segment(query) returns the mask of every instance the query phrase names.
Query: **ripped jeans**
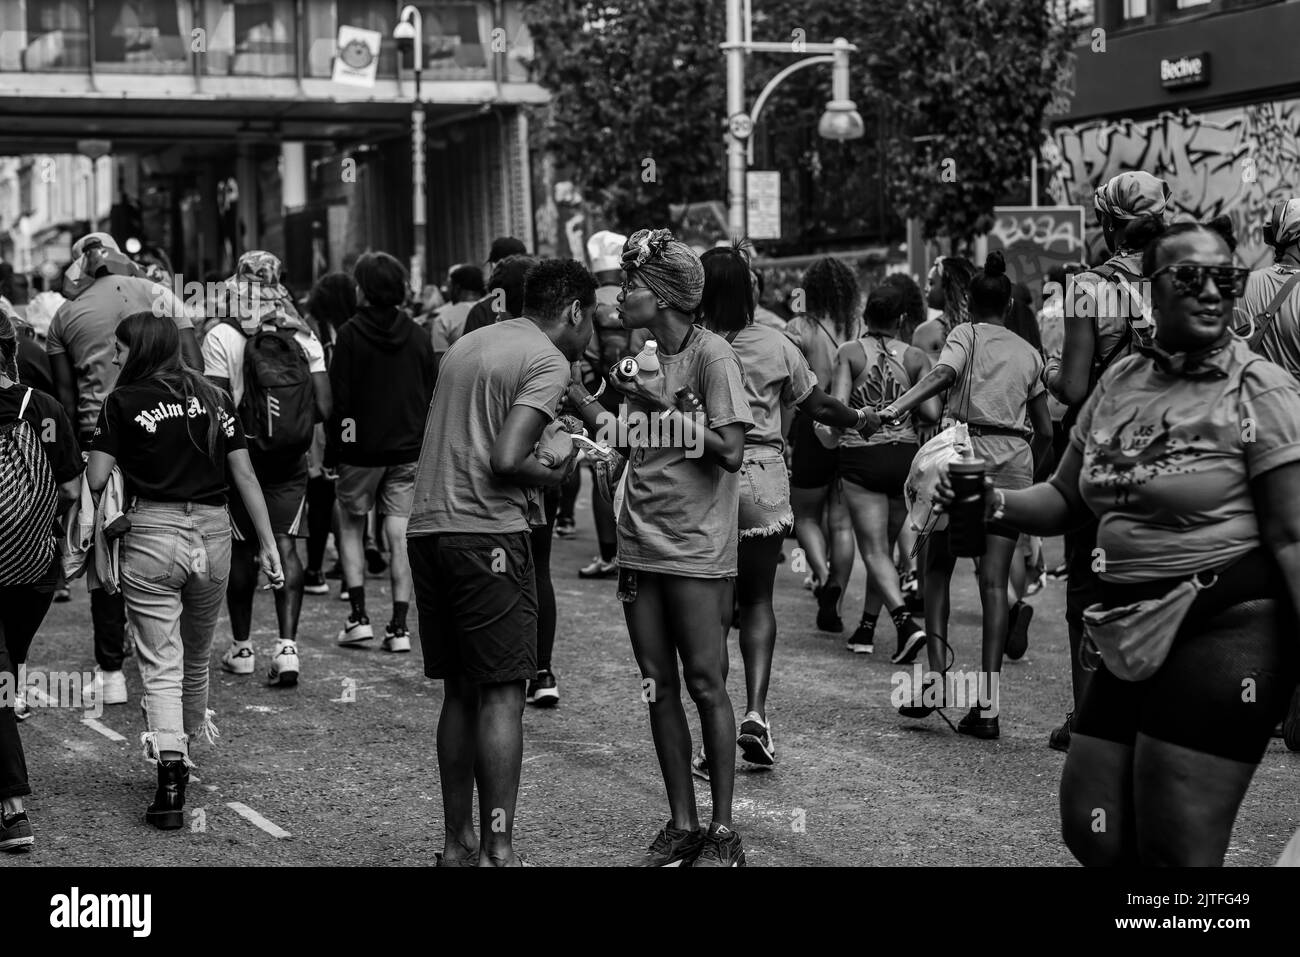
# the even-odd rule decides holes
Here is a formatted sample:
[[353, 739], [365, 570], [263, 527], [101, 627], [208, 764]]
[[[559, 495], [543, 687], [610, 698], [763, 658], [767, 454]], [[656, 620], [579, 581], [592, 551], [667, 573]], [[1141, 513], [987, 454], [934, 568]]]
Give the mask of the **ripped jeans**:
[[128, 618], [134, 631], [144, 692], [143, 703], [149, 730], [142, 738], [147, 757], [156, 759], [161, 752], [175, 751], [188, 758], [190, 738], [203, 733], [210, 739], [216, 734], [208, 713], [209, 659], [216, 623], [224, 601], [231, 560], [231, 525], [226, 507], [191, 503], [136, 500], [128, 513], [132, 526], [120, 542], [121, 580]]
[[744, 450], [743, 461], [740, 471], [738, 517], [738, 537], [742, 539], [787, 533], [793, 526], [793, 515], [790, 498], [789, 476], [781, 450], [769, 446], [747, 445]]

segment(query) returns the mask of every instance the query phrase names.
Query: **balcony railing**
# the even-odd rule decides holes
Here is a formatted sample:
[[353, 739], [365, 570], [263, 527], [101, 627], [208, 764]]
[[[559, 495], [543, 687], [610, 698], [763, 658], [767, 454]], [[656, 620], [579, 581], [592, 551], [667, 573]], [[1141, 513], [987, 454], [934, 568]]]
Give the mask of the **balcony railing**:
[[[93, 11], [89, 0], [0, 0], [0, 72], [165, 74], [169, 75], [331, 78], [341, 25], [377, 31], [381, 38], [377, 75], [392, 80], [398, 73], [398, 50], [392, 34], [402, 3], [383, 0], [303, 0], [304, 17], [297, 17], [297, 0], [94, 0]], [[526, 81], [531, 45], [522, 17], [523, 0], [508, 0], [504, 3], [415, 0], [424, 18], [424, 79]]]

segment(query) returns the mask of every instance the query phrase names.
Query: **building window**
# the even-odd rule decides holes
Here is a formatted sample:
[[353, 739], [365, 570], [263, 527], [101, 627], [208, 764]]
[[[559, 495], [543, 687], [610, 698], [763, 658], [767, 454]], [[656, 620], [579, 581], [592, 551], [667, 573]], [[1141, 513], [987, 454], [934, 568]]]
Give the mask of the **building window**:
[[377, 69], [377, 77], [395, 78], [397, 70], [397, 46], [392, 34], [396, 21], [396, 6], [378, 6], [370, 0], [309, 0], [307, 8], [307, 76], [326, 78], [332, 76], [333, 59], [337, 52], [339, 27], [350, 26], [380, 33], [380, 54]]
[[1124, 0], [1123, 7], [1123, 16], [1126, 23], [1132, 21], [1145, 19], [1148, 12], [1148, 7], [1147, 0]]
[[0, 0], [0, 71], [48, 72], [53, 71], [85, 71], [89, 64], [89, 38], [86, 0], [26, 0], [26, 4], [7, 0]]
[[192, 7], [189, 0], [97, 0], [94, 17], [94, 53], [96, 70], [108, 72], [143, 73], [179, 73], [188, 71]]
[[423, 47], [425, 75], [436, 80], [485, 77], [489, 71], [489, 38], [493, 28], [491, 4], [485, 3], [434, 3], [425, 1], [416, 4], [423, 17], [424, 38]]
[[295, 13], [293, 0], [203, 0], [203, 27], [206, 35], [207, 53], [202, 60], [207, 74], [272, 77], [296, 75]]

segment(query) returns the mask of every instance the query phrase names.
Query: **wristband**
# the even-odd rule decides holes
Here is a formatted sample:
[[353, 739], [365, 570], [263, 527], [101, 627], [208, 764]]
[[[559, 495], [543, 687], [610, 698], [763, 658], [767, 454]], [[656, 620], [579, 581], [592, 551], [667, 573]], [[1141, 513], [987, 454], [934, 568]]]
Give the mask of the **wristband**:
[[899, 413], [891, 404], [878, 413], [883, 422], [886, 422], [892, 425], [896, 423], [900, 417]]
[[586, 407], [587, 405], [598, 402], [598, 398], [597, 395], [588, 394], [582, 401], [578, 403], [578, 409], [580, 410]]

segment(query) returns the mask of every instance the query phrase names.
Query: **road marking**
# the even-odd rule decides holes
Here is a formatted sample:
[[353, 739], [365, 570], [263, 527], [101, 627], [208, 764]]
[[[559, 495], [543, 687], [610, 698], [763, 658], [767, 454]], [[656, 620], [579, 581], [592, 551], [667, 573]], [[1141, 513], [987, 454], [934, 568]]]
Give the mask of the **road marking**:
[[291, 834], [271, 822], [254, 810], [241, 802], [227, 802], [227, 806], [254, 825], [277, 839], [291, 838]]
[[89, 717], [81, 719], [83, 724], [114, 742], [125, 742], [126, 738], [114, 730], [98, 721], [97, 719]]

